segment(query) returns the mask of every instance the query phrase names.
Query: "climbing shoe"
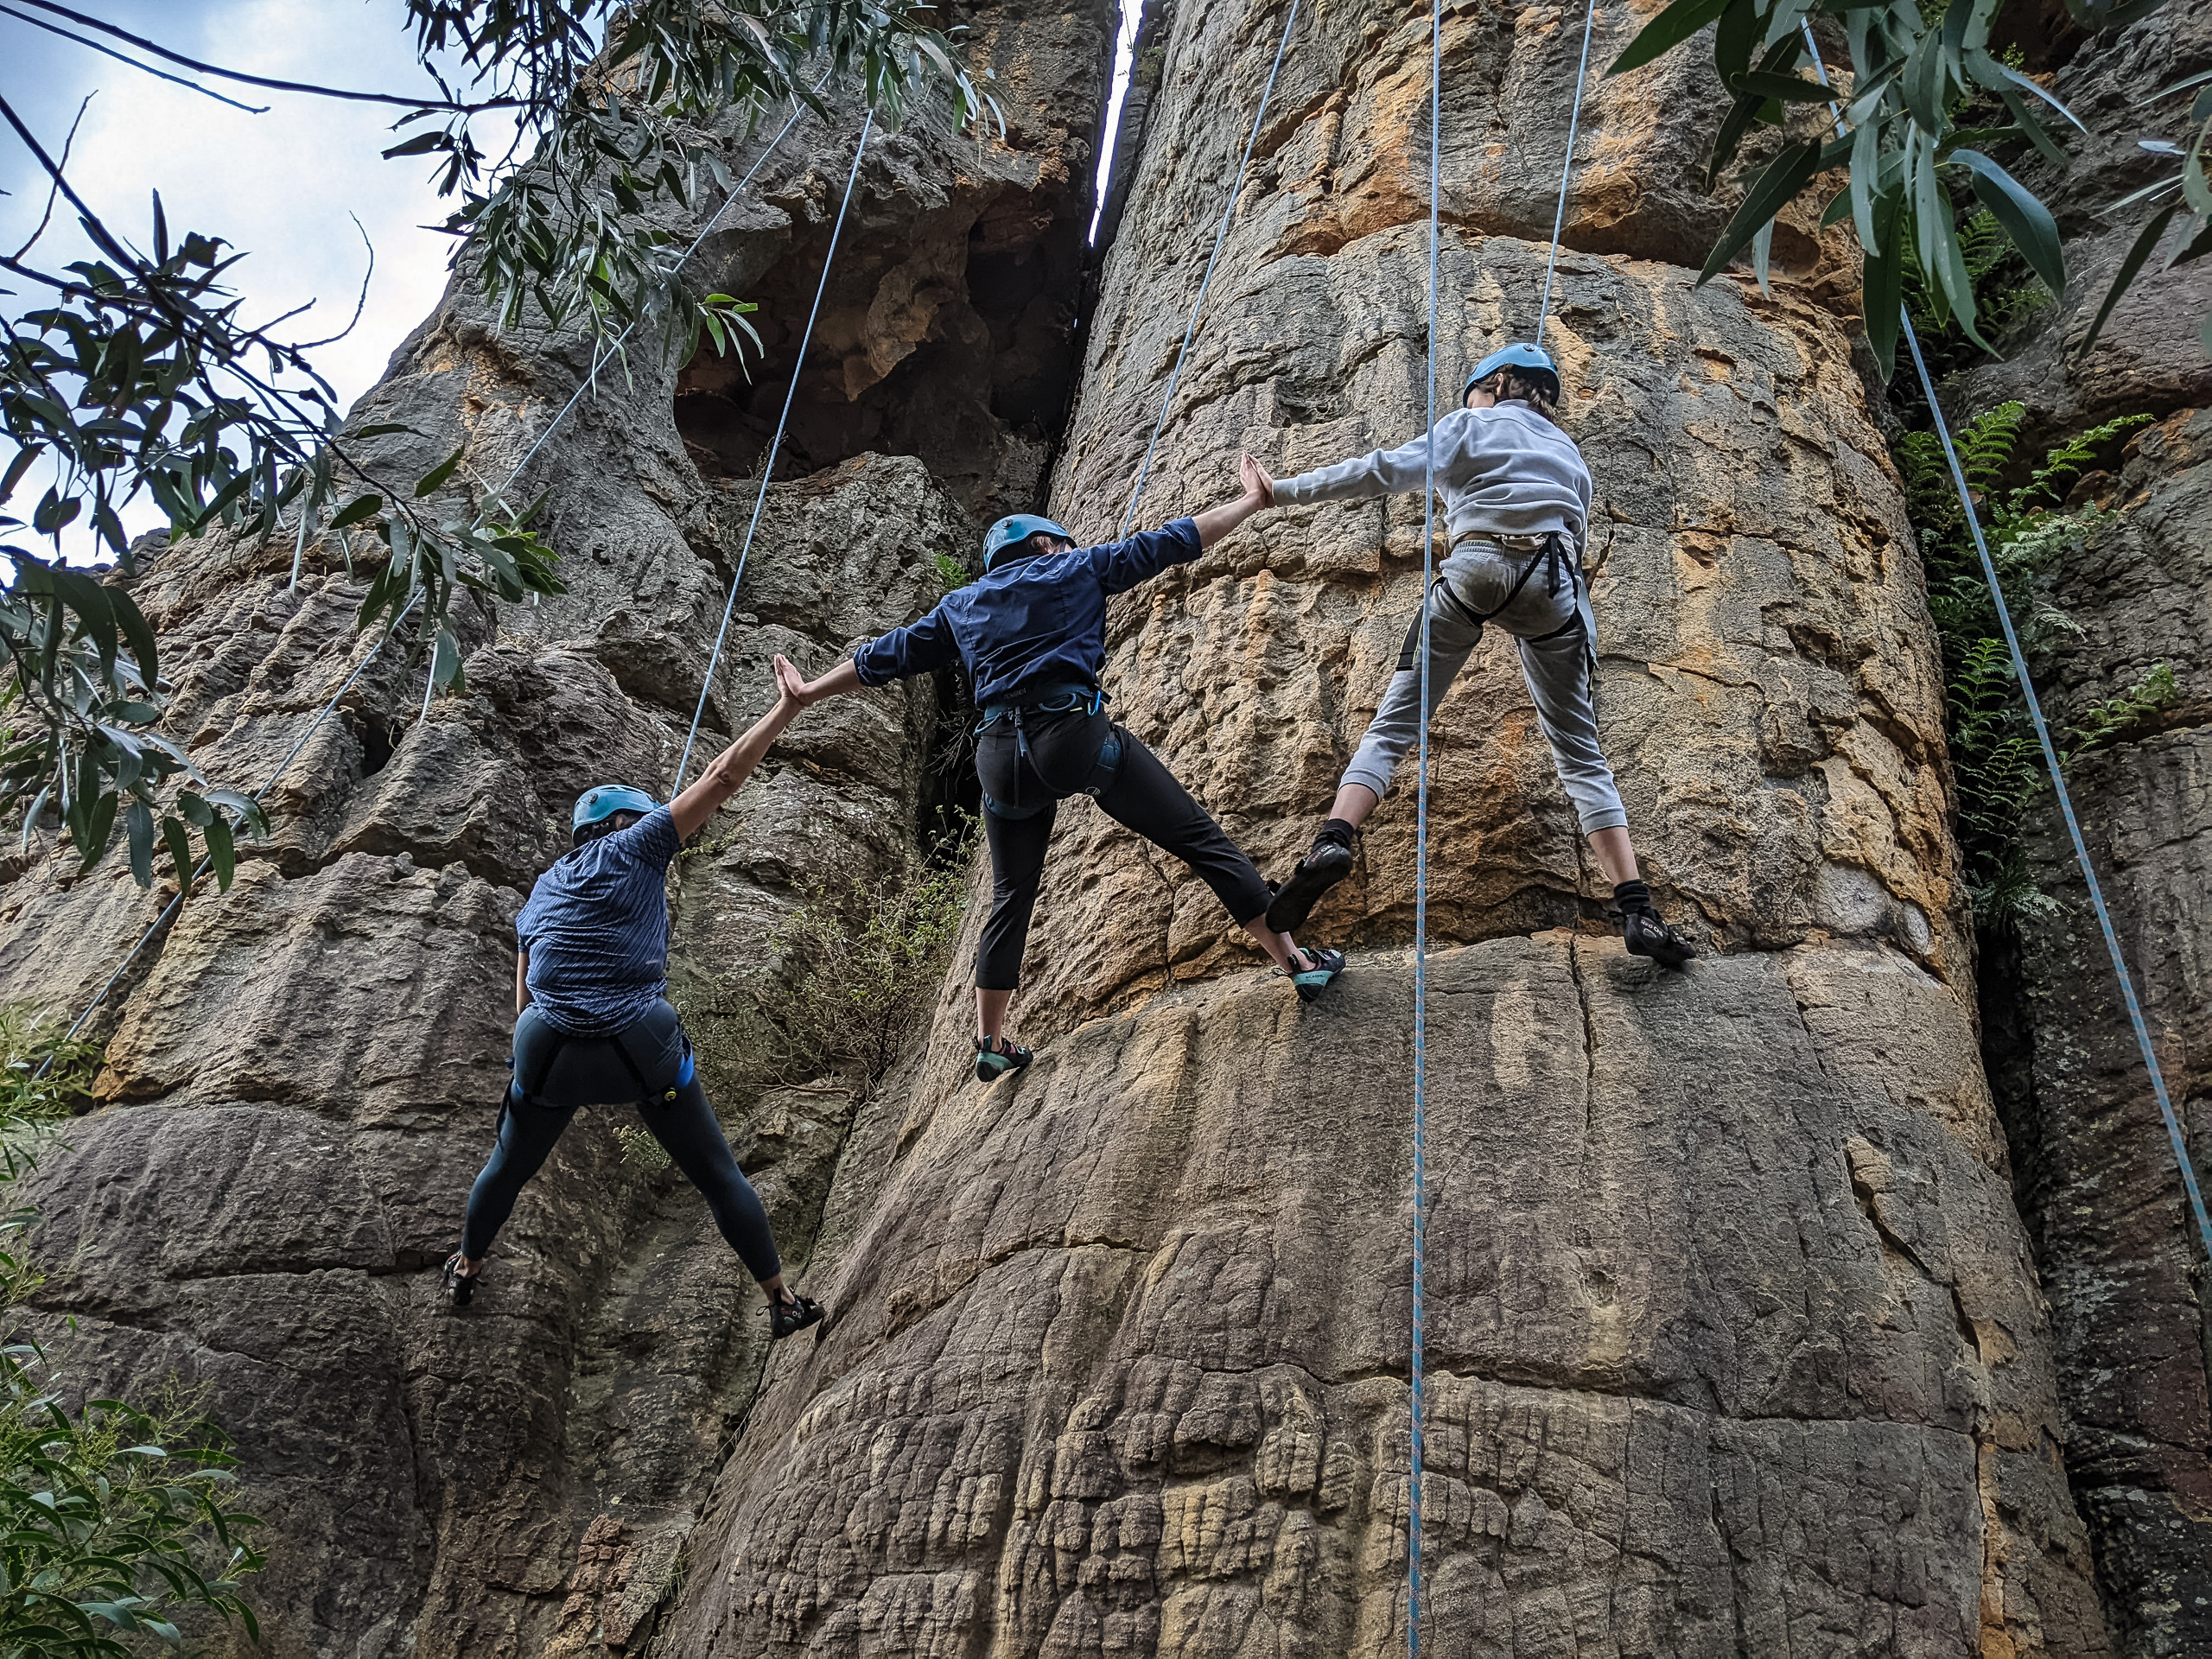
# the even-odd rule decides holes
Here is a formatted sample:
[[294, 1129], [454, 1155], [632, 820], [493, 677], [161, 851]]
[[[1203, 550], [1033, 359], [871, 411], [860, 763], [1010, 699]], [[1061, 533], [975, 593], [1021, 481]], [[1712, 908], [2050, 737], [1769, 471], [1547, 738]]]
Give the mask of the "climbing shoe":
[[1349, 842], [1325, 836], [1317, 840], [1306, 857], [1299, 862], [1289, 879], [1276, 890], [1266, 912], [1266, 925], [1271, 931], [1293, 933], [1304, 924], [1310, 912], [1325, 893], [1351, 873], [1355, 859]]
[[979, 1081], [990, 1084], [1010, 1072], [1026, 1069], [1033, 1060], [1033, 1052], [1027, 1048], [1000, 1039], [995, 1044], [992, 1039], [978, 1037], [976, 1040], [976, 1074]]
[[1697, 955], [1694, 946], [1663, 921], [1652, 904], [1647, 884], [1638, 880], [1617, 885], [1614, 895], [1628, 952], [1656, 961], [1663, 968], [1677, 969]]
[[825, 1315], [821, 1303], [787, 1289], [771, 1306], [771, 1340], [780, 1340], [821, 1320]]
[[461, 1254], [456, 1252], [444, 1262], [442, 1273], [443, 1289], [449, 1302], [457, 1308], [467, 1306], [472, 1299], [480, 1274], [465, 1274], [461, 1271]]
[[1315, 1001], [1327, 986], [1345, 967], [1345, 959], [1342, 952], [1334, 950], [1306, 948], [1297, 952], [1306, 965], [1293, 970], [1290, 975], [1300, 1001], [1309, 1002]]

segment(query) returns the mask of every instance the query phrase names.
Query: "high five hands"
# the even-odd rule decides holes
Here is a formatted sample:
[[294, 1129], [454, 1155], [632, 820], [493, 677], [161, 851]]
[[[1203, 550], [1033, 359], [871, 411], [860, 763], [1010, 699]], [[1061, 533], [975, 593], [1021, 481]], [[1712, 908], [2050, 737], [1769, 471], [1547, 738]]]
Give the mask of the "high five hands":
[[1274, 480], [1256, 459], [1246, 453], [1239, 458], [1239, 476], [1243, 493], [1230, 501], [1193, 516], [1203, 547], [1210, 547], [1243, 524], [1248, 518], [1274, 505]]

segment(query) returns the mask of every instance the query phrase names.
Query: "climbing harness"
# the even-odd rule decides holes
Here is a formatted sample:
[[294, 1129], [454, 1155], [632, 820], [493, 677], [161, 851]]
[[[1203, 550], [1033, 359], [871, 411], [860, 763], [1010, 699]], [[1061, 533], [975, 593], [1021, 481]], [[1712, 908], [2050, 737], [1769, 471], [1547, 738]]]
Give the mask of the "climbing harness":
[[[1993, 603], [2011, 661], [2125, 1005], [2208, 1262], [2212, 1263], [2212, 1223], [2184, 1135], [2173, 1107], [2152, 1036], [2099, 878], [2096, 874], [1974, 503], [1908, 310], [1900, 305], [1900, 322]], [[1817, 78], [1825, 87], [1832, 85], [1808, 23], [1800, 23]], [[1840, 137], [1847, 132], [1840, 109], [1833, 100], [1829, 105]]]
[[814, 298], [779, 416], [764, 462], [761, 479], [697, 702], [680, 758], [671, 797], [681, 791], [690, 755], [702, 720], [732, 619], [736, 599], [772, 478], [774, 464], [786, 432], [798, 385], [873, 125], [873, 109], [864, 120]]
[[[1017, 734], [1018, 759], [1035, 770], [1024, 715], [1083, 713], [1095, 717], [1109, 701], [1105, 691], [1086, 684], [1064, 683], [1044, 688], [1034, 701], [988, 704], [975, 730], [978, 736], [1003, 719], [1011, 721]], [[1110, 726], [1086, 781], [1068, 794], [1084, 794], [1096, 799], [1114, 784], [1123, 755], [1120, 732]], [[1002, 820], [1020, 821], [1036, 817], [1064, 795], [1033, 804], [1003, 802], [984, 791], [983, 801], [988, 810]]]
[[1300, 0], [1292, 0], [1226, 205], [1203, 272], [1200, 285], [1161, 401], [1160, 407], [1117, 532], [1116, 541], [1128, 537], [1195, 333], [1214, 270], [1241, 198], [1243, 183], [1262, 127], [1275, 82], [1298, 14]]
[[[399, 631], [423, 595], [418, 589], [319, 709], [305, 730], [251, 798], [257, 804], [269, 794], [363, 674]], [[67, 1039], [76, 1039], [143, 950], [171, 921], [191, 887], [212, 868], [212, 861], [203, 855], [186, 884], [143, 931], [68, 1029]], [[679, 265], [695, 253], [729, 207], [750, 184], [805, 111], [798, 107], [679, 258]], [[495, 495], [507, 491], [595, 381], [601, 359], [595, 359], [592, 369], [511, 471]], [[298, 538], [291, 573], [291, 589], [296, 590], [305, 538]], [[613, 350], [619, 350], [637, 325], [635, 321], [618, 337]], [[51, 1053], [41, 1065], [41, 1077], [54, 1061]], [[833, 72], [826, 72], [813, 89], [818, 92]], [[435, 667], [426, 679], [435, 681]], [[429, 695], [426, 681], [425, 709]]]
[[[1407, 1648], [1408, 1659], [1419, 1659], [1421, 1616], [1421, 1565], [1424, 1436], [1426, 1183], [1427, 962], [1431, 607], [1424, 602], [1419, 620], [1421, 673], [1416, 817], [1414, 1060], [1412, 1163], [1413, 1198]], [[1440, 192], [1442, 0], [1432, 0], [1427, 400], [1427, 429], [1422, 543], [1424, 595], [1433, 590], [1436, 463], [1435, 409]], [[1551, 250], [1535, 340], [1541, 348], [1571, 181], [1574, 145], [1586, 73], [1595, 0], [1589, 0]], [[1556, 582], [1556, 537], [1544, 560]]]

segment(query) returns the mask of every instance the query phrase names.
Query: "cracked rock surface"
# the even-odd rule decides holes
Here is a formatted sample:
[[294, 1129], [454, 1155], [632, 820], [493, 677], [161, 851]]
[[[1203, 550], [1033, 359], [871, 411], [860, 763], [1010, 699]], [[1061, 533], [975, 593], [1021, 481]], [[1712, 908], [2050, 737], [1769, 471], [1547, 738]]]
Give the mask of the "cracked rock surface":
[[[2105, 1653], [2087, 1536], [2068, 1492], [2049, 1328], [1976, 1047], [1973, 940], [1949, 831], [1940, 680], [1910, 531], [1816, 242], [1803, 238], [1794, 283], [1691, 285], [1707, 225], [1672, 195], [1671, 66], [1607, 91], [1548, 331], [1572, 391], [1561, 416], [1592, 461], [1599, 713], [1650, 878], [1707, 951], [1684, 976], [1662, 976], [1621, 951], [1504, 640], [1486, 640], [1440, 713], [1433, 738], [1427, 1018], [1427, 1649], [1472, 1654]], [[811, 1348], [782, 1353], [693, 1541], [695, 1569], [667, 1618], [671, 1653], [1379, 1656], [1403, 1649], [1408, 1501], [1414, 804], [1409, 776], [1368, 826], [1357, 869], [1307, 925], [1352, 963], [1319, 1003], [1301, 1007], [1192, 879], [1081, 803], [1064, 811], [1014, 1018], [1038, 1065], [987, 1089], [969, 1077], [967, 994], [956, 974], [909, 1078], [864, 1108], [830, 1195], [818, 1248], [837, 1314]], [[1322, 11], [1300, 22], [1136, 515], [1149, 524], [1233, 494], [1239, 448], [1287, 473], [1417, 434], [1425, 370], [1427, 20]], [[1276, 512], [1115, 605], [1106, 679], [1117, 710], [1274, 874], [1302, 852], [1392, 665], [1421, 586], [1418, 499]], [[1283, 9], [1174, 10], [1052, 502], [1081, 536], [1110, 535], [1141, 465]], [[1439, 377], [1445, 400], [1483, 350], [1529, 329], [1545, 275], [1543, 121], [1572, 74], [1569, 12], [1452, 13]], [[1599, 31], [1625, 39], [1636, 15], [1601, 7]]]

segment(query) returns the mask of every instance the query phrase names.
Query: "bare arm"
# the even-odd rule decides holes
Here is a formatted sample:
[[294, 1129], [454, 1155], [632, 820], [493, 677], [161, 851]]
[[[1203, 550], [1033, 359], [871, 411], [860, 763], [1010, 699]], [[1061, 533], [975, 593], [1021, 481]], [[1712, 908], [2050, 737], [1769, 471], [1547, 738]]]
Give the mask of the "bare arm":
[[529, 961], [528, 951], [523, 950], [518, 952], [515, 979], [515, 999], [517, 1017], [531, 1004], [531, 997], [526, 981]]
[[704, 769], [698, 779], [670, 802], [669, 810], [679, 838], [688, 839], [742, 785], [801, 705], [780, 686], [784, 658], [777, 658], [779, 690], [778, 702]]
[[1255, 513], [1274, 505], [1273, 480], [1254, 457], [1247, 454], [1240, 458], [1240, 478], [1244, 486], [1243, 494], [1230, 501], [1193, 516], [1202, 547], [1211, 548]]
[[804, 708], [830, 696], [862, 689], [855, 662], [849, 657], [819, 679], [806, 683], [789, 661], [779, 654], [774, 661], [779, 690], [784, 698]]

